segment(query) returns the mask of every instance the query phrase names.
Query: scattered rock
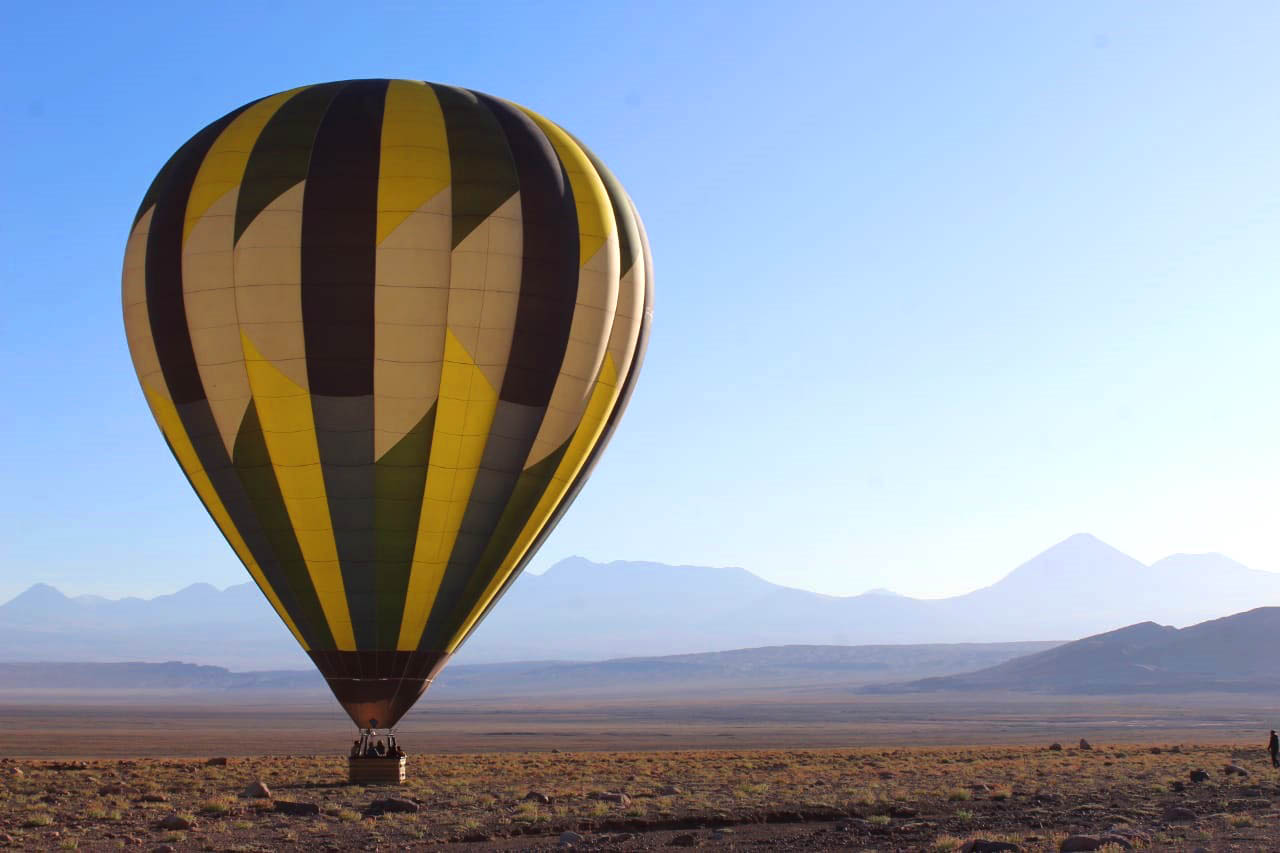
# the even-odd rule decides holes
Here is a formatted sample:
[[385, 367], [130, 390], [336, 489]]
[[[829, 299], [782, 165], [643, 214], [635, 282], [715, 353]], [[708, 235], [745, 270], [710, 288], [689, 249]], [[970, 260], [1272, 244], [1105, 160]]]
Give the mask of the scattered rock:
[[1051, 751], [1062, 751], [1063, 748], [1061, 743], [1054, 742], [1047, 748]]
[[390, 812], [397, 813], [417, 813], [420, 809], [419, 804], [409, 799], [391, 797], [391, 798], [374, 800], [366, 810], [366, 814], [381, 814]]
[[565, 831], [559, 837], [558, 842], [558, 846], [563, 847], [571, 847], [583, 843], [585, 839], [582, 835], [572, 831]]
[[1132, 850], [1135, 846], [1127, 837], [1115, 834], [1107, 834], [1100, 837], [1100, 840], [1103, 846], [1111, 845], [1120, 847], [1125, 850]]
[[889, 816], [895, 818], [909, 818], [916, 817], [919, 813], [917, 809], [909, 806], [895, 805], [888, 809]]
[[160, 820], [157, 825], [160, 829], [175, 830], [189, 830], [196, 826], [194, 822], [180, 815], [173, 813]]
[[1175, 822], [1192, 821], [1196, 820], [1196, 814], [1189, 808], [1173, 806], [1166, 809], [1163, 815], [1164, 821]]
[[674, 836], [668, 843], [668, 846], [679, 847], [695, 847], [700, 845], [700, 841], [696, 835], [689, 833]]
[[1081, 738], [1079, 742], [1079, 749], [1087, 751], [1093, 749], [1090, 743], [1085, 739]]
[[275, 800], [274, 805], [275, 811], [284, 814], [302, 816], [319, 814], [319, 805], [314, 803]]
[[1010, 842], [981, 839], [974, 839], [965, 843], [960, 849], [960, 853], [1007, 853], [1021, 853], [1023, 848], [1019, 845]]
[[673, 785], [666, 785], [657, 790], [660, 795], [668, 796], [679, 795], [683, 793], [682, 789], [680, 787]]
[[166, 795], [152, 792], [153, 793], [144, 793], [137, 798], [137, 802], [148, 803], [164, 803], [168, 802], [168, 798]]
[[173, 845], [164, 844], [151, 849], [151, 853], [177, 853], [177, 849]]
[[631, 800], [630, 796], [624, 793], [616, 792], [594, 792], [589, 795], [590, 799], [601, 801], [617, 803], [625, 807], [631, 804]]
[[1223, 767], [1223, 774], [1227, 776], [1236, 775], [1243, 777], [1247, 777], [1249, 774], [1247, 770], [1235, 764], [1228, 764]]
[[1071, 835], [1062, 841], [1059, 848], [1060, 853], [1079, 853], [1082, 851], [1096, 851], [1101, 847], [1103, 842], [1098, 836], [1084, 835]]
[[205, 762], [207, 766], [226, 766], [229, 760], [225, 757], [212, 757]]
[[241, 797], [253, 799], [268, 799], [272, 798], [272, 793], [266, 784], [260, 780], [256, 780], [248, 785], [241, 793]]
[[1208, 781], [1210, 779], [1208, 772], [1202, 769], [1195, 769], [1189, 772], [1190, 782], [1197, 783]]
[[551, 797], [543, 793], [535, 791], [530, 791], [525, 795], [524, 800], [536, 802], [542, 804], [551, 804]]

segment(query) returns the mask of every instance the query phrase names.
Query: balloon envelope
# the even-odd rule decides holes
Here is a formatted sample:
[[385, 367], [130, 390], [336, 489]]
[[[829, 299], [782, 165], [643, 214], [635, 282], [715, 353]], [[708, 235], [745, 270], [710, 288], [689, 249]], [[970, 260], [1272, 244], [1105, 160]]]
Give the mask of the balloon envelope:
[[639, 368], [651, 318], [652, 271], [643, 227], [627, 194], [595, 156], [557, 125], [517, 105], [469, 90], [415, 80], [354, 80], [307, 86], [254, 101], [196, 133], [163, 167], [140, 206], [126, 249], [123, 280], [124, 322], [137, 375], [165, 439], [217, 526], [357, 725], [390, 727], [405, 713], [528, 561], [581, 487], [628, 399]]

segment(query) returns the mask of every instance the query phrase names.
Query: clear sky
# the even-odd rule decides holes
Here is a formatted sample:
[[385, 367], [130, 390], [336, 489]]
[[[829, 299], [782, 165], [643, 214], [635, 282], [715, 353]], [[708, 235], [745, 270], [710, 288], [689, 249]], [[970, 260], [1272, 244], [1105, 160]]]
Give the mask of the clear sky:
[[1279, 6], [1273, 3], [737, 3], [24, 3], [7, 7], [0, 48], [6, 108], [0, 126], [0, 257], [6, 308], [1, 314], [0, 601], [39, 580], [73, 593], [159, 594], [200, 579], [222, 586], [248, 579], [169, 457], [137, 386], [124, 341], [118, 284], [126, 232], [141, 196], [168, 154], [206, 123], [248, 100], [300, 84], [370, 75], [427, 79], [493, 92], [551, 116], [589, 144], [624, 182], [647, 222], [657, 268], [656, 315], [648, 359], [628, 415], [592, 481], [532, 566], [539, 571], [565, 555], [745, 567], [772, 581], [841, 595], [881, 586], [932, 597], [981, 587], [1065, 536], [1087, 530], [1147, 563], [1176, 551], [1220, 551], [1258, 569], [1280, 570], [1280, 334], [1280, 106]]

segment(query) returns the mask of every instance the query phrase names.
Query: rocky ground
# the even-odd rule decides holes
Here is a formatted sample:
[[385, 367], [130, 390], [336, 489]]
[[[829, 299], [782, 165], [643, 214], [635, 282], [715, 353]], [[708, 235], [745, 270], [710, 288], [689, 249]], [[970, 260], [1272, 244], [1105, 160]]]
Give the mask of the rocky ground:
[[527, 753], [413, 756], [407, 785], [392, 788], [345, 785], [345, 759], [333, 756], [62, 761], [0, 760], [0, 846], [15, 849], [266, 851], [306, 847], [313, 850], [496, 849], [558, 849], [647, 850], [662, 847], [798, 850], [846, 849], [932, 851], [1197, 850], [1280, 851], [1280, 774], [1257, 747], [1098, 745], [1088, 749], [1073, 743], [1064, 748], [1030, 747], [597, 753]]

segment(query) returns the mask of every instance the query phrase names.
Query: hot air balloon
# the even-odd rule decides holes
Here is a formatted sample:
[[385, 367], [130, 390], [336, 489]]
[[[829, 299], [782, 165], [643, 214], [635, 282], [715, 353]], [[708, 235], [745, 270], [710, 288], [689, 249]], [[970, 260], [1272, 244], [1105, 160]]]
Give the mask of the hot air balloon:
[[146, 399], [171, 451], [226, 540], [359, 728], [394, 727], [515, 579], [580, 490], [624, 410], [640, 368], [652, 313], [652, 265], [642, 223], [623, 187], [595, 156], [560, 126], [527, 109], [480, 92], [422, 81], [373, 79], [308, 85], [246, 104], [200, 130], [165, 163], [140, 205], [125, 251], [122, 303], [130, 351]]

